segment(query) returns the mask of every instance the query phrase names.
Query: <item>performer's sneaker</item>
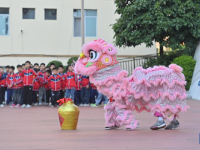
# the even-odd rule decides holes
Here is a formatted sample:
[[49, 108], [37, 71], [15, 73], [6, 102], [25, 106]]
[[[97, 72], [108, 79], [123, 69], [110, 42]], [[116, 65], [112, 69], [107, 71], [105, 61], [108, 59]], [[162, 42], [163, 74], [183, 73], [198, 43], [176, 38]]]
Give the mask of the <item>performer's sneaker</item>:
[[181, 124], [177, 121], [179, 120], [174, 120], [164, 129], [167, 130], [172, 130], [178, 128], [178, 126]]
[[150, 129], [154, 130], [158, 130], [162, 128], [166, 127], [166, 125], [164, 121], [163, 120], [161, 121], [158, 120], [157, 123], [150, 127]]
[[113, 127], [105, 127], [105, 131], [106, 130], [118, 129], [120, 127], [115, 126]]

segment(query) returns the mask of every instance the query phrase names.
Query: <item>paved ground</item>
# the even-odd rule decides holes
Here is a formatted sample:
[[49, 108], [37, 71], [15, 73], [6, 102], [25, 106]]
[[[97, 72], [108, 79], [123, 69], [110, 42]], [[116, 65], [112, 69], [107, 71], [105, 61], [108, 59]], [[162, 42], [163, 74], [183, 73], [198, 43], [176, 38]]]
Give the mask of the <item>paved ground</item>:
[[12, 108], [7, 107], [3, 108], [0, 108], [0, 150], [80, 150], [122, 150], [128, 149], [133, 150], [169, 150], [200, 150], [199, 140], [200, 126], [200, 101], [188, 100], [188, 104], [192, 107], [187, 113], [181, 115], [180, 121], [181, 125], [179, 129], [171, 131], [160, 130], [158, 131], [152, 131], [148, 128], [157, 120], [148, 113], [135, 114], [136, 118], [140, 120], [141, 124], [139, 129], [135, 131], [125, 131], [123, 128], [118, 130], [106, 131], [104, 129], [104, 120], [103, 116], [104, 112], [103, 108], [98, 108], [80, 107], [80, 115], [78, 127], [78, 130], [72, 131], [65, 131], [60, 129], [57, 112], [57, 108], [41, 107], [35, 107], [30, 109]]

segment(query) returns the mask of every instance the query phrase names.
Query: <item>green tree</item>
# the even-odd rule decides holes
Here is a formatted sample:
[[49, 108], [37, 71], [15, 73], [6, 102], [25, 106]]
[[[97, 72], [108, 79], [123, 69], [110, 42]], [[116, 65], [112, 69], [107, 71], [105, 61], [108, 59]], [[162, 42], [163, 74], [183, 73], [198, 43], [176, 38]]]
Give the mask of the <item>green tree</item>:
[[53, 63], [57, 66], [55, 67], [60, 67], [58, 66], [63, 65], [62, 62], [56, 60], [52, 60], [54, 61], [49, 62], [47, 66], [51, 67], [50, 66], [50, 64]]
[[78, 59], [78, 57], [72, 57], [68, 60], [67, 64], [70, 65], [75, 61], [79, 60]]
[[117, 8], [115, 12], [121, 16], [117, 19], [115, 24], [111, 25], [115, 33], [115, 44], [119, 46], [136, 46], [145, 43], [147, 47], [151, 47], [153, 45], [153, 41], [159, 42], [161, 46], [160, 47], [160, 54], [163, 55], [163, 46], [170, 47], [173, 49], [181, 48], [180, 44], [184, 43], [187, 49], [192, 53], [194, 53], [197, 44], [200, 40], [200, 4], [199, 0], [116, 0], [115, 3]]
[[194, 70], [196, 63], [196, 62], [191, 56], [183, 55], [182, 56], [175, 58], [171, 63], [177, 64], [178, 65], [182, 67], [183, 69], [183, 73], [185, 76], [187, 82], [186, 89], [187, 90], [189, 90], [191, 83]]

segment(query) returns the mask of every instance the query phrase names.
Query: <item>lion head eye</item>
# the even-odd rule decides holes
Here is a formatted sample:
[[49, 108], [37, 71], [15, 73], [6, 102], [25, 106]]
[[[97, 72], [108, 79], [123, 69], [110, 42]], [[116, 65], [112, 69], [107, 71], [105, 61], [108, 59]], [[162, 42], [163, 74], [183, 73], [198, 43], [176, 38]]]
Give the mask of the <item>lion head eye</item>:
[[90, 50], [89, 54], [90, 60], [95, 60], [97, 57], [97, 52], [92, 50]]
[[109, 48], [108, 51], [112, 51], [112, 48]]

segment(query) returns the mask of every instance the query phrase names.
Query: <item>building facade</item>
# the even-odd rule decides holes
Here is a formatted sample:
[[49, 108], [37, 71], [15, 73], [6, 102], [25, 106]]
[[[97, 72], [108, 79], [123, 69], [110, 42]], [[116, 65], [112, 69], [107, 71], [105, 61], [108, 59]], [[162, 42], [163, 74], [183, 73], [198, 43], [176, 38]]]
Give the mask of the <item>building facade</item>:
[[[23, 64], [26, 60], [30, 60], [33, 63], [37, 62], [39, 63], [43, 62], [48, 63], [49, 61], [56, 60], [62, 61], [65, 66], [68, 59], [73, 56], [78, 56], [82, 47], [81, 40], [81, 0], [0, 0], [0, 66]], [[84, 16], [85, 24], [85, 43], [98, 38], [102, 38], [108, 42], [112, 43], [114, 34], [111, 26], [119, 16], [115, 12], [116, 6], [115, 8], [114, 0], [85, 0], [85, 18]], [[141, 46], [125, 48], [118, 48], [118, 57], [132, 57], [138, 55], [156, 54], [156, 44], [150, 48], [146, 48], [145, 44], [139, 45]]]

